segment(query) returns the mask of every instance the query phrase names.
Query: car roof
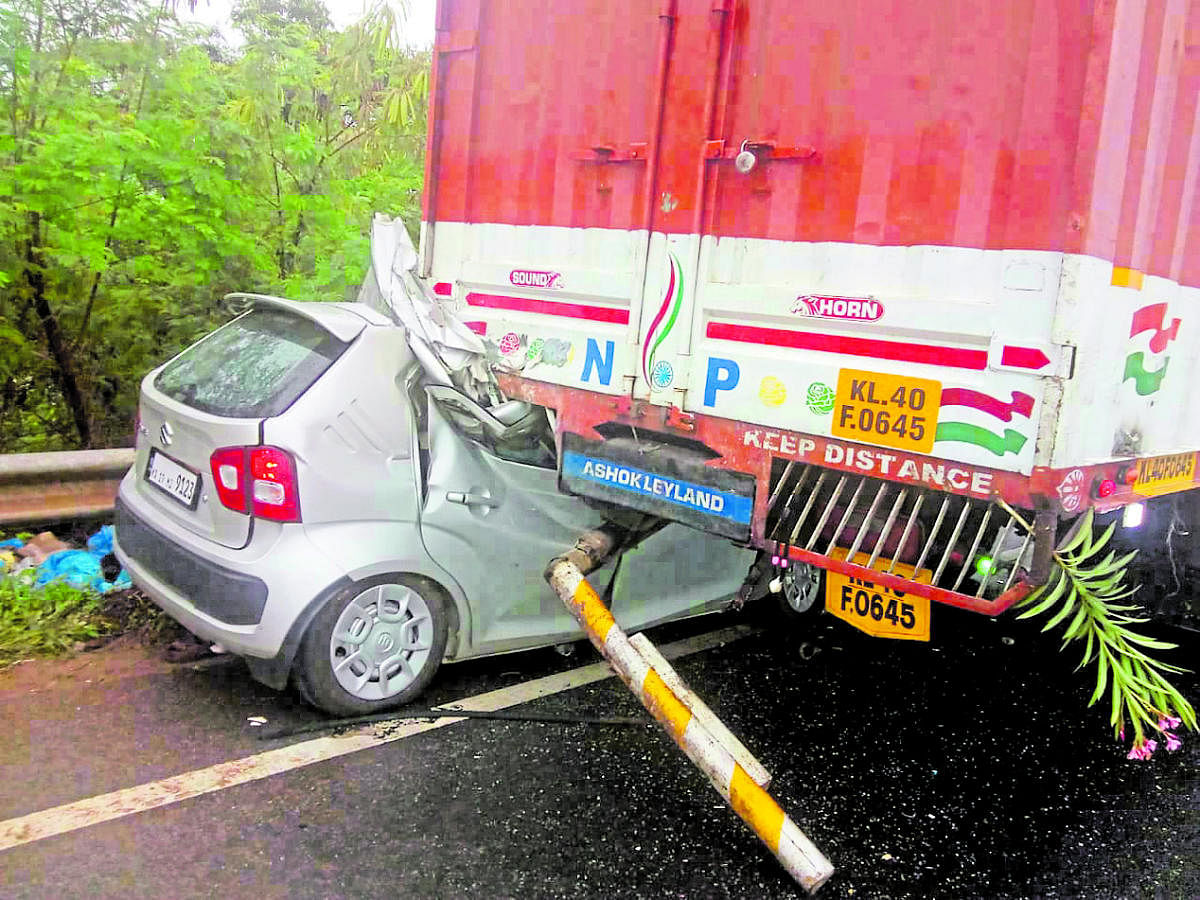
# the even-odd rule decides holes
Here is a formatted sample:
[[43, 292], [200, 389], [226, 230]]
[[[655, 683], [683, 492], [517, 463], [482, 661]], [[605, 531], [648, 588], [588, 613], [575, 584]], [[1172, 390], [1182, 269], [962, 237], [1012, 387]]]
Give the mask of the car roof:
[[317, 323], [343, 342], [353, 341], [367, 324], [391, 324], [368, 308], [357, 309], [358, 304], [295, 301], [270, 295], [240, 292], [226, 294], [225, 299], [249, 300], [257, 307], [271, 307], [285, 309]]

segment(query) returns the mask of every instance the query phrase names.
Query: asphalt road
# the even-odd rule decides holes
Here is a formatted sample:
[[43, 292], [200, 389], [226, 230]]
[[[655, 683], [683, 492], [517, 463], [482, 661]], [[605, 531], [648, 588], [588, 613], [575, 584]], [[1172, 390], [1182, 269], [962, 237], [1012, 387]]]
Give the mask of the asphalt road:
[[[1148, 763], [1126, 761], [1098, 709], [1085, 710], [1089, 686], [1057, 644], [1024, 624], [937, 609], [932, 644], [878, 641], [822, 614], [800, 631], [776, 628], [677, 661], [676, 668], [774, 774], [773, 795], [838, 868], [821, 897], [1200, 897], [1200, 738]], [[466, 721], [0, 851], [0, 893], [6, 897], [139, 896], [361, 897], [792, 897], [801, 892], [662, 733], [653, 727]], [[237, 660], [220, 660], [197, 667], [140, 666], [87, 679], [87, 667], [51, 686], [16, 689], [0, 678], [0, 821], [311, 739], [313, 734], [262, 742], [247, 717], [263, 716], [272, 728], [320, 719], [296, 699], [256, 685]], [[597, 657], [583, 645], [571, 660], [546, 650], [445, 667], [426, 700], [438, 704], [585, 665]], [[611, 678], [514, 708], [579, 716], [645, 716], [621, 684]], [[660, 644], [742, 621], [762, 626], [764, 619], [726, 616], [678, 625], [651, 635]], [[1193, 634], [1175, 658], [1194, 665], [1199, 642]], [[1193, 701], [1200, 699], [1196, 676], [1181, 681]]]

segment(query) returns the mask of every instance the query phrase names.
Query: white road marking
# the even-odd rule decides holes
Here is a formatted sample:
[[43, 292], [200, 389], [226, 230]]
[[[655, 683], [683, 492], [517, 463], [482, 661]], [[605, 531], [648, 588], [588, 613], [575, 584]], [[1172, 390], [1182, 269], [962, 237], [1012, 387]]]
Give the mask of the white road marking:
[[[0, 822], [0, 851], [156, 808], [385, 744], [461, 722], [463, 718], [446, 718], [437, 720], [399, 719], [374, 723], [348, 735], [321, 737], [59, 806]], [[489, 712], [511, 707], [612, 677], [614, 672], [604, 661], [448, 703], [439, 708]], [[759, 630], [746, 626], [732, 626], [660, 647], [663, 656], [674, 659], [711, 649], [754, 634]]]

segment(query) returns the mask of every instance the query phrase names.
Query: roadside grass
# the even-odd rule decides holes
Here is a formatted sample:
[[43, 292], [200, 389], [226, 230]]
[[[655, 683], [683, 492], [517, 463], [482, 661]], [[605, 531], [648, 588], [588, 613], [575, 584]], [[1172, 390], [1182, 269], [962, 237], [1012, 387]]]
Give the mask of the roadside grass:
[[77, 589], [63, 583], [52, 583], [36, 589], [20, 575], [0, 578], [0, 670], [24, 659], [67, 655], [83, 646], [94, 646], [106, 639], [135, 631], [146, 642], [158, 642], [178, 627], [137, 590], [119, 591], [104, 595], [91, 591]]

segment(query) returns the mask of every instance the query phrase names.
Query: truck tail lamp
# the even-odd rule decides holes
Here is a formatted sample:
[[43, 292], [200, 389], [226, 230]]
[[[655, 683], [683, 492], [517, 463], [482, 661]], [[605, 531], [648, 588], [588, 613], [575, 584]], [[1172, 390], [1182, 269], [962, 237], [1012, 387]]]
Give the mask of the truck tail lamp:
[[1105, 477], [1096, 480], [1093, 484], [1093, 492], [1095, 497], [1099, 499], [1104, 499], [1113, 495], [1117, 489], [1117, 483], [1113, 478]]
[[211, 454], [210, 463], [214, 486], [222, 505], [233, 511], [282, 522], [300, 521], [298, 486], [295, 463], [290, 453], [274, 446], [222, 447]]

